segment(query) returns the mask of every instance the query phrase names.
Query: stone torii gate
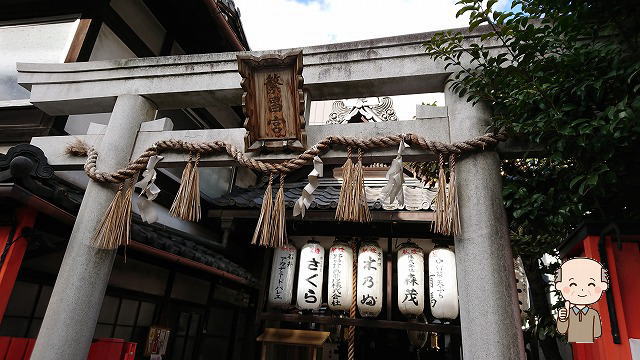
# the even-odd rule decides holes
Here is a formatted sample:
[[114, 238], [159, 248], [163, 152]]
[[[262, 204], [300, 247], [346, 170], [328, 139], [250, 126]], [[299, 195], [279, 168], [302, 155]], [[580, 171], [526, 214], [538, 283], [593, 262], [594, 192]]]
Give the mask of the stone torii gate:
[[[96, 147], [101, 155], [96, 163], [99, 171], [114, 171], [125, 166], [156, 141], [163, 139], [194, 141], [223, 140], [244, 149], [245, 128], [175, 131], [140, 131], [141, 123], [155, 119], [156, 110], [192, 107], [210, 107], [222, 122], [241, 124], [229, 106], [241, 104], [242, 92], [235, 53], [208, 54], [63, 64], [18, 64], [19, 83], [31, 91], [31, 103], [51, 115], [61, 115], [112, 112], [105, 134], [77, 136]], [[458, 142], [484, 134], [489, 118], [488, 110], [480, 104], [473, 106], [443, 86], [451, 71], [445, 71], [444, 63], [428, 58], [421, 44], [431, 37], [433, 32], [394, 37], [303, 48], [304, 88], [308, 111], [310, 100], [322, 100], [444, 91], [448, 118], [378, 123], [306, 126], [309, 147], [330, 134], [359, 137], [411, 133], [442, 142]], [[457, 186], [459, 193], [461, 231], [455, 242], [464, 359], [524, 359], [524, 350], [509, 237], [501, 193], [501, 179], [498, 154], [493, 150], [462, 157], [457, 164]], [[31, 359], [84, 359], [88, 352], [114, 260], [116, 251], [97, 249], [88, 245], [115, 193], [115, 188], [89, 181]], [[31, 142], [43, 150], [54, 168], [67, 170], [82, 169], [84, 159], [67, 156], [64, 149], [76, 137], [40, 137]], [[367, 151], [366, 161], [389, 162], [396, 156], [396, 148]], [[207, 155], [202, 157], [200, 166], [228, 166], [234, 162], [228, 155]], [[343, 163], [346, 159], [346, 150], [333, 148], [322, 156], [324, 163]], [[433, 160], [433, 155], [411, 147], [404, 152], [405, 161]], [[158, 165], [168, 167], [183, 166], [188, 155], [171, 153]], [[252, 154], [248, 156], [265, 161], [289, 160], [291, 154]], [[479, 41], [480, 29], [466, 36], [466, 44]], [[501, 152], [517, 152], [516, 147], [503, 144], [497, 149]], [[251, 52], [259, 57], [265, 52]]]

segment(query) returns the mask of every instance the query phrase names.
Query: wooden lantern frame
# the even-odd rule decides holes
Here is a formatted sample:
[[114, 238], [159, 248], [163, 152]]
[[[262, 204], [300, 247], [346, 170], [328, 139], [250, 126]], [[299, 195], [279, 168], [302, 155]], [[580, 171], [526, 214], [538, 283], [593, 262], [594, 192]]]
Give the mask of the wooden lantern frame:
[[[242, 99], [242, 104], [245, 117], [244, 127], [247, 131], [245, 138], [245, 151], [259, 151], [263, 150], [276, 151], [287, 149], [295, 151], [302, 151], [306, 149], [305, 117], [304, 119], [305, 103], [304, 94], [302, 89], [304, 82], [302, 74], [303, 66], [302, 51], [298, 50], [280, 54], [267, 54], [258, 57], [244, 54], [237, 55], [238, 65], [238, 70], [242, 78], [241, 86], [244, 91]], [[259, 82], [259, 75], [269, 71], [274, 71], [274, 74], [286, 72], [290, 77], [279, 87], [277, 100], [280, 100], [280, 109], [286, 109], [290, 116], [283, 116], [284, 112], [280, 112], [280, 120], [284, 120], [284, 136], [270, 136], [262, 125], [273, 121], [261, 115], [265, 109], [259, 107], [268, 107], [269, 101], [260, 103], [261, 97], [269, 96]], [[280, 98], [280, 91], [289, 92]]]

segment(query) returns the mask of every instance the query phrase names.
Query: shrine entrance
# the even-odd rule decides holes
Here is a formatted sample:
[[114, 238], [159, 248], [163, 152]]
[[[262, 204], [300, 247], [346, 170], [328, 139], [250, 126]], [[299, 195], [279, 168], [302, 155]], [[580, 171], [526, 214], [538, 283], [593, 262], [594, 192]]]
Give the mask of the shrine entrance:
[[[522, 148], [500, 144], [503, 134], [485, 134], [489, 113], [482, 104], [472, 105], [444, 86], [452, 71], [425, 56], [421, 44], [433, 35], [428, 33], [301, 49], [296, 51], [229, 53], [66, 64], [18, 64], [19, 83], [31, 90], [31, 103], [51, 115], [61, 115], [112, 112], [107, 127], [90, 135], [33, 138], [32, 144], [42, 149], [55, 170], [84, 169], [90, 179], [31, 358], [84, 359], [89, 348], [117, 248], [128, 243], [132, 194], [144, 220], [152, 222], [154, 213], [143, 210], [155, 197], [154, 170], [161, 167], [183, 167], [181, 185], [170, 213], [183, 220], [198, 221], [204, 216], [258, 219], [255, 227], [243, 227], [248, 234], [236, 248], [264, 246], [264, 262], [256, 307], [260, 328], [331, 330], [323, 340], [300, 340], [306, 333], [294, 332], [280, 344], [320, 347], [329, 339], [349, 360], [371, 354], [392, 356], [397, 350], [429, 341], [436, 354], [471, 359], [524, 359], [524, 353], [511, 252], [502, 200], [498, 152], [518, 153]], [[445, 107], [440, 115], [404, 121], [351, 122], [322, 125], [307, 125], [311, 101], [434, 92], [445, 92]], [[201, 214], [198, 168], [223, 166], [245, 167], [264, 177], [264, 189], [250, 215], [223, 207]], [[440, 170], [438, 189], [427, 202], [430, 211], [397, 211], [394, 216], [371, 208], [372, 194], [366, 183], [370, 164], [390, 164], [381, 180], [382, 207], [409, 202], [402, 162], [435, 161]], [[172, 131], [165, 120], [156, 120], [157, 110], [210, 106], [227, 109], [242, 104], [246, 118], [244, 128]], [[457, 299], [454, 308], [433, 305], [433, 292], [443, 296], [446, 290], [437, 283], [425, 285], [431, 278], [452, 279]], [[336, 180], [337, 204], [319, 212], [312, 206], [326, 182]], [[287, 180], [298, 174], [308, 183], [291, 199], [287, 199]], [[343, 173], [323, 174], [325, 166], [338, 166]], [[465, 39], [469, 44], [480, 40], [475, 34]], [[133, 195], [137, 185], [141, 196]], [[189, 333], [181, 334], [188, 343]], [[289, 259], [283, 266], [277, 260]]]

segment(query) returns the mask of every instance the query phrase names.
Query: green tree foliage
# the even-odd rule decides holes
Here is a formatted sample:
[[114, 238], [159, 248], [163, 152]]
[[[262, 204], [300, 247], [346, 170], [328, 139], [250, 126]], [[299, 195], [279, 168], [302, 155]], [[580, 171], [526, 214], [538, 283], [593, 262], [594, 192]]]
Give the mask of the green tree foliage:
[[[512, 0], [510, 11], [494, 10], [496, 1], [460, 0], [457, 16], [470, 15], [469, 33], [479, 35], [475, 40], [460, 32], [450, 31], [439, 33], [425, 43], [427, 53], [433, 58], [444, 62], [453, 75], [449, 80], [451, 89], [472, 102], [484, 101], [493, 111], [491, 128], [505, 131], [515, 138], [521, 138], [540, 150], [518, 160], [503, 161], [505, 207], [509, 216], [514, 250], [530, 264], [547, 252], [551, 253], [561, 240], [579, 223], [590, 220], [605, 221], [637, 220], [640, 216], [640, 20], [640, 8], [636, 0], [588, 1], [545, 0]], [[546, 318], [549, 309], [537, 310], [535, 323], [552, 325]], [[554, 333], [547, 326], [535, 330], [540, 338]]]

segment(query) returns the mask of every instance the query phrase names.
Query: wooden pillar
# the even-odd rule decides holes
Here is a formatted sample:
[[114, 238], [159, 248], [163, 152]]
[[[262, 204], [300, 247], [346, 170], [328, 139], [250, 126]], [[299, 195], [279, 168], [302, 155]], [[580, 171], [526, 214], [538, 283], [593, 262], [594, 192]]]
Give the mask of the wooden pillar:
[[[95, 182], [91, 180], [87, 186], [65, 254], [37, 340], [31, 359], [36, 360], [54, 359], [83, 360], [87, 357], [115, 257], [117, 251], [98, 249], [92, 246], [90, 242], [117, 190], [117, 186]], [[122, 95], [117, 98], [106, 132], [98, 149], [100, 155], [97, 161], [97, 169], [101, 171], [114, 171], [128, 164], [142, 122], [154, 119], [156, 110], [154, 105], [142, 96], [134, 95]]]
[[25, 253], [28, 245], [28, 240], [22, 236], [23, 229], [34, 226], [37, 213], [33, 208], [21, 208], [16, 210], [16, 220], [13, 226], [0, 227], [0, 252], [2, 255], [0, 269], [0, 323], [2, 320], [7, 306]]

